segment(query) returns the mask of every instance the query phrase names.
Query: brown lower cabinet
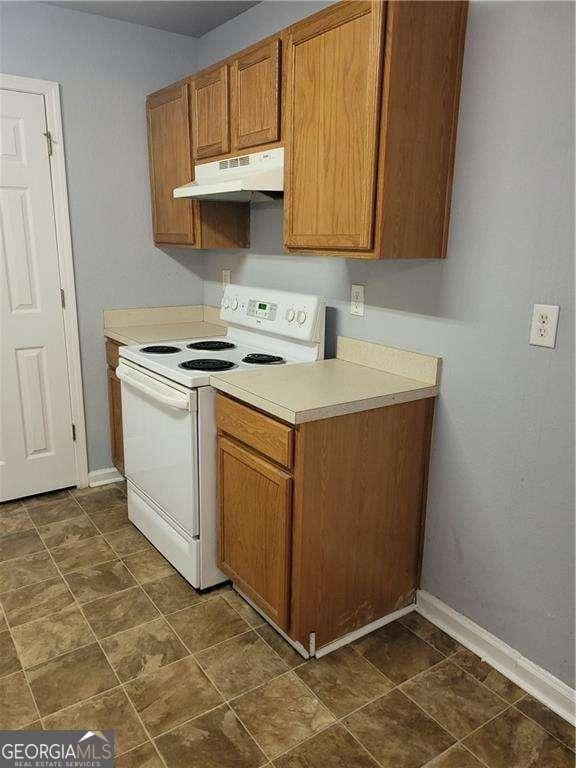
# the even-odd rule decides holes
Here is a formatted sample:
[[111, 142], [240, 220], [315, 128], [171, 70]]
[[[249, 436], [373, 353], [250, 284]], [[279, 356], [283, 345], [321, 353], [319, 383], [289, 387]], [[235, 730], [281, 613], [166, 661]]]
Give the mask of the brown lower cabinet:
[[432, 398], [292, 426], [270, 417], [225, 395], [217, 394], [216, 403], [218, 433], [219, 565], [237, 587], [290, 637], [308, 649], [314, 632], [316, 649], [412, 603], [418, 586], [425, 512], [428, 461], [434, 403]]
[[109, 422], [112, 458], [113, 463], [120, 473], [124, 475], [124, 460], [122, 414], [121, 384], [116, 374], [116, 368], [118, 364], [118, 351], [120, 344], [112, 340], [106, 340], [107, 375], [108, 398], [109, 408]]

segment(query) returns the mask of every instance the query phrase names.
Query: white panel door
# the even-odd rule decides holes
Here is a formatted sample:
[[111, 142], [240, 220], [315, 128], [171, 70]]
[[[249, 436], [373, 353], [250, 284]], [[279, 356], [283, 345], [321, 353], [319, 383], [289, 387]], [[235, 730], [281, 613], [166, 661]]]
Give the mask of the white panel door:
[[0, 313], [1, 329], [0, 354], [0, 501], [74, 485], [76, 476], [69, 386], [50, 166], [47, 148], [45, 104], [43, 95], [5, 90], [0, 90]]

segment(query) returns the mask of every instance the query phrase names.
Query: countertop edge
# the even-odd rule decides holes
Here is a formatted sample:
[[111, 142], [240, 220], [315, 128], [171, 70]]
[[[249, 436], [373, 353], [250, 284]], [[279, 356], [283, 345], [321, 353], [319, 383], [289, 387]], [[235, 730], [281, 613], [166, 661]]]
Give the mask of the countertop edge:
[[236, 386], [227, 381], [223, 381], [216, 376], [210, 376], [210, 385], [219, 391], [232, 396], [243, 402], [253, 406], [265, 412], [291, 424], [296, 424], [297, 414], [272, 401], [267, 400], [244, 389]]
[[[226, 327], [203, 320], [189, 323], [183, 323], [171, 324], [161, 323], [148, 326], [137, 325], [124, 327], [110, 327], [102, 329], [104, 338], [123, 344], [131, 345], [172, 341], [183, 341], [189, 339], [198, 339], [225, 335]], [[154, 332], [149, 334], [141, 330], [154, 328]], [[165, 328], [170, 329], [165, 333], [160, 332]], [[132, 330], [135, 335], [129, 335]]]
[[318, 408], [295, 412], [242, 388], [220, 379], [216, 376], [210, 376], [210, 384], [217, 389], [282, 420], [295, 425], [318, 420], [356, 413], [397, 404], [401, 404], [438, 396], [439, 389], [437, 385], [385, 395], [336, 403]]
[[104, 328], [104, 338], [119, 342], [119, 343], [129, 345], [137, 343], [137, 341], [128, 337], [122, 335], [118, 333], [111, 329]]

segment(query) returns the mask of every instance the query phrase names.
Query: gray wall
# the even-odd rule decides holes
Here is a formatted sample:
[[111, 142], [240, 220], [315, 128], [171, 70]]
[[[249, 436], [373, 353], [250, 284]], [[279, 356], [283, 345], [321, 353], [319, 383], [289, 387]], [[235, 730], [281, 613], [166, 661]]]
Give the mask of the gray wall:
[[[325, 294], [330, 306], [329, 335], [340, 333], [440, 355], [445, 360], [441, 396], [438, 402], [430, 479], [423, 587], [568, 683], [573, 685], [573, 491], [572, 389], [573, 377], [573, 112], [573, 7], [568, 3], [471, 2], [463, 78], [449, 250], [446, 262], [366, 263], [336, 259], [291, 256], [281, 253], [282, 205], [252, 208], [252, 247], [247, 254], [206, 253], [205, 299], [210, 303], [220, 300], [220, 268], [229, 267], [236, 282]], [[312, 3], [263, 3], [201, 38], [198, 63], [204, 66], [310, 12]], [[527, 342], [532, 302], [561, 304], [557, 350], [530, 347]], [[365, 318], [350, 317], [346, 305], [351, 282], [365, 283], [367, 307]]]
[[111, 466], [109, 443], [102, 319], [103, 308], [201, 303], [202, 297], [202, 255], [183, 249], [170, 254], [154, 247], [152, 242], [146, 141], [145, 102], [146, 94], [195, 70], [197, 40], [186, 37], [60, 8], [28, 2], [0, 3], [0, 72], [59, 81], [61, 90], [71, 221], [74, 255], [88, 439], [89, 466], [91, 470]]

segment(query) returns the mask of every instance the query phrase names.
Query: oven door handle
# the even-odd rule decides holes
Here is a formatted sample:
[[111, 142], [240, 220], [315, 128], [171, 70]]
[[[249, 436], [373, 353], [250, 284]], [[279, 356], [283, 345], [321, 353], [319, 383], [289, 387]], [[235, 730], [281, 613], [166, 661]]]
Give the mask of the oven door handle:
[[166, 390], [171, 389], [159, 383], [156, 387], [156, 381], [149, 377], [120, 364], [116, 370], [116, 374], [119, 379], [127, 385], [132, 387], [147, 395], [153, 399], [167, 406], [181, 410], [190, 411], [190, 400], [189, 396], [172, 390], [172, 394], [167, 394]]

